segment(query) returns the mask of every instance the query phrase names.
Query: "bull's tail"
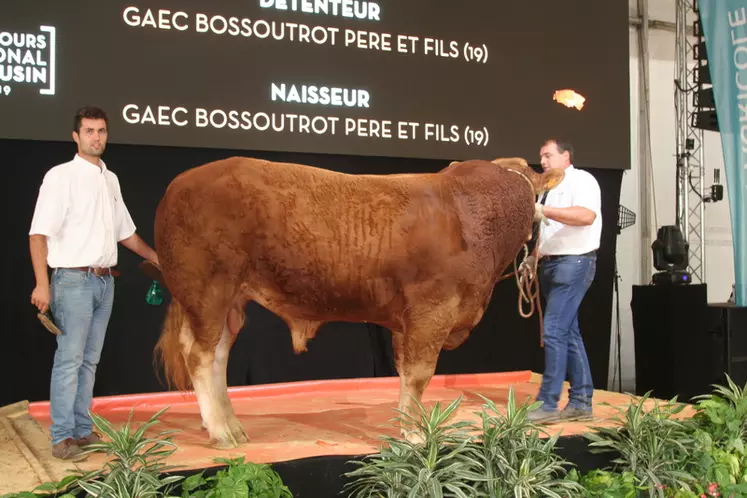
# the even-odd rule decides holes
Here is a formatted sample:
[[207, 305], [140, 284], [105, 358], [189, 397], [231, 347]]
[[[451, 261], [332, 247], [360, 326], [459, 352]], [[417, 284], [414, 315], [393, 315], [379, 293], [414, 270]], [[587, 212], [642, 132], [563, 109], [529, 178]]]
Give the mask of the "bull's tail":
[[192, 388], [192, 382], [182, 350], [184, 346], [180, 341], [182, 330], [190, 327], [188, 318], [183, 308], [177, 300], [172, 298], [167, 313], [160, 338], [155, 348], [155, 354], [162, 364], [168, 387], [180, 390], [187, 390]]

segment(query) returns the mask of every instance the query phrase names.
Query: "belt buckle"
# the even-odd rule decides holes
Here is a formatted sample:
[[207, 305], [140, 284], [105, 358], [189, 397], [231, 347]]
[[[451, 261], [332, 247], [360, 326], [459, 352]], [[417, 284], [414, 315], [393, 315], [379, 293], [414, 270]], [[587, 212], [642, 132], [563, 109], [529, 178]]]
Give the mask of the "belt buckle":
[[93, 271], [96, 276], [100, 277], [109, 273], [109, 269], [107, 268], [93, 268]]

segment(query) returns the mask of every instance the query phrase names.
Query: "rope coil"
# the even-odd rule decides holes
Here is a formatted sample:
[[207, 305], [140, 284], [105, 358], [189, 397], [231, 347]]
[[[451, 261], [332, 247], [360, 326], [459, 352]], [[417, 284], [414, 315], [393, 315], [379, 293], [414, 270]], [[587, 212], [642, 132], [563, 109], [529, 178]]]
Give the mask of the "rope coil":
[[[534, 314], [535, 310], [539, 313], [540, 335], [540, 346], [544, 348], [543, 329], [543, 314], [541, 304], [541, 297], [539, 285], [539, 279], [537, 275], [537, 248], [536, 246], [531, 255], [528, 254], [528, 245], [524, 244], [524, 255], [517, 267], [517, 258], [514, 259], [514, 271], [499, 278], [498, 282], [514, 275], [519, 292], [518, 303], [519, 314], [524, 318], [529, 318]], [[530, 256], [534, 261], [532, 265], [526, 264]], [[525, 303], [529, 304], [529, 312], [524, 311]]]

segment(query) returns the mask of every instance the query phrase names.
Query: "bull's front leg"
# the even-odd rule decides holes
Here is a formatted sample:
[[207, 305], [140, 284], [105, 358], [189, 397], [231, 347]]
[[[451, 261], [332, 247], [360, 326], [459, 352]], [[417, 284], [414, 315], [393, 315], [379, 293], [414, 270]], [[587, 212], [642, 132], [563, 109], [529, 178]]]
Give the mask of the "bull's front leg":
[[[440, 350], [451, 328], [435, 327], [433, 322], [426, 321], [421, 324], [413, 324], [403, 333], [393, 335], [393, 342], [396, 365], [400, 379], [399, 409], [413, 417], [419, 417], [419, 409], [415, 401], [422, 404], [422, 396], [435, 372]], [[423, 436], [412, 429], [403, 426], [400, 430], [403, 437], [413, 444], [423, 443]]]

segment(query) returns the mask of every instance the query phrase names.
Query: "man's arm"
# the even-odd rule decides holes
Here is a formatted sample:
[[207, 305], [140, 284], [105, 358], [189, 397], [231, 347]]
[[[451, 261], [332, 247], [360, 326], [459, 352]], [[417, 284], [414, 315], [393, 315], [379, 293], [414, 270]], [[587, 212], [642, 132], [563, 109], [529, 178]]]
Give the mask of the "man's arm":
[[34, 234], [29, 237], [30, 250], [33, 268], [36, 282], [36, 286], [32, 293], [31, 300], [32, 304], [38, 308], [42, 313], [46, 312], [49, 306], [50, 298], [50, 288], [47, 263], [48, 250], [46, 236]]
[[591, 210], [587, 208], [576, 206], [561, 208], [541, 205], [540, 209], [542, 213], [546, 218], [571, 226], [587, 226], [592, 224], [596, 218], [596, 214]]
[[123, 246], [147, 260], [154, 262], [157, 266], [159, 264], [156, 252], [135, 233], [127, 238], [120, 241]]
[[119, 182], [115, 175], [116, 189], [119, 195], [120, 201], [116, 203], [116, 215], [119, 222], [117, 229], [119, 242], [125, 247], [143, 258], [154, 263], [158, 266], [159, 264], [156, 252], [146, 243], [140, 238], [136, 232], [136, 227], [124, 202]]

